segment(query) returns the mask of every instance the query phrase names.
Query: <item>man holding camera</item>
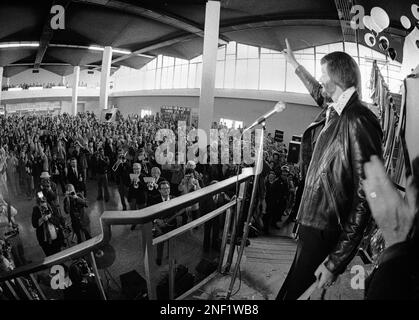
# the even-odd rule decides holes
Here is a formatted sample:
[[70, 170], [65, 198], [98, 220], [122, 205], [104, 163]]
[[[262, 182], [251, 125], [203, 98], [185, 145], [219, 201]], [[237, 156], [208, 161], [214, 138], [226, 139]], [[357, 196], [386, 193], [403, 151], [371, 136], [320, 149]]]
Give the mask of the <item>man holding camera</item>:
[[[142, 170], [141, 164], [137, 163], [133, 163], [133, 173], [131, 176], [131, 182], [129, 188], [129, 194], [128, 198], [130, 203], [131, 210], [138, 210], [147, 207], [147, 187], [144, 181], [144, 177], [141, 173], [141, 168]], [[135, 225], [132, 225], [131, 230], [135, 230]]]
[[64, 199], [64, 211], [70, 215], [71, 220], [72, 228], [77, 237], [78, 243], [85, 241], [91, 238], [90, 231], [90, 221], [89, 216], [85, 213], [84, 208], [88, 206], [86, 200], [81, 193], [77, 194], [73, 185], [69, 184], [67, 186], [66, 196]]
[[51, 177], [48, 172], [45, 171], [41, 173], [40, 178], [40, 188], [37, 192], [42, 192], [43, 195], [46, 199], [48, 203], [57, 215], [57, 216], [61, 216], [61, 214], [59, 198], [57, 190], [57, 186], [52, 180], [51, 182]]
[[110, 163], [110, 161], [109, 157], [105, 155], [104, 149], [101, 147], [98, 151], [96, 163], [96, 168], [98, 188], [98, 195], [97, 200], [99, 201], [103, 199], [103, 192], [105, 197], [105, 202], [109, 202], [108, 176], [107, 174]]
[[113, 170], [115, 171], [118, 182], [118, 189], [121, 200], [121, 203], [124, 211], [128, 210], [127, 209], [127, 204], [128, 192], [131, 182], [130, 178], [130, 174], [131, 170], [124, 153], [120, 152], [118, 157], [118, 161], [114, 164]]
[[61, 249], [64, 244], [64, 240], [63, 231], [61, 225], [61, 220], [59, 216], [53, 211], [51, 207], [48, 203], [46, 198], [39, 192], [36, 198], [37, 205], [33, 208], [32, 217], [32, 225], [36, 230], [36, 234], [38, 241], [46, 256], [52, 255], [61, 251]]
[[[195, 191], [200, 189], [199, 181], [195, 178], [195, 170], [191, 168], [187, 168], [185, 171], [185, 175], [180, 184], [178, 188], [182, 195]], [[186, 208], [186, 213], [182, 218], [182, 223], [186, 225], [188, 218], [189, 215], [193, 221], [194, 220], [199, 217], [199, 203], [196, 203], [191, 206]]]

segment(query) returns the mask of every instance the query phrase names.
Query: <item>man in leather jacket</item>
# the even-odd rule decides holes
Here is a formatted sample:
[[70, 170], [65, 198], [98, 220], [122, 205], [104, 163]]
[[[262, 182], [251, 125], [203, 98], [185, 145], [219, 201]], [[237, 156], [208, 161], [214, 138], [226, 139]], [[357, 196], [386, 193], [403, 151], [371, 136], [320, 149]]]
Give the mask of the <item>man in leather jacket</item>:
[[316, 102], [324, 109], [303, 134], [301, 147], [302, 159], [302, 173], [305, 184], [301, 202], [298, 213], [299, 237], [295, 258], [285, 281], [277, 297], [280, 300], [291, 300], [296, 299], [317, 280], [318, 288], [325, 288], [331, 285], [338, 275], [344, 272], [347, 266], [356, 254], [358, 248], [371, 215], [362, 186], [364, 175], [363, 165], [374, 155], [382, 156], [381, 142], [382, 132], [377, 118], [360, 100], [360, 73], [359, 68], [353, 58], [343, 52], [332, 52], [321, 59], [322, 75], [319, 83], [297, 62], [287, 40], [287, 45], [284, 54], [288, 62], [296, 69], [296, 73], [305, 85]]

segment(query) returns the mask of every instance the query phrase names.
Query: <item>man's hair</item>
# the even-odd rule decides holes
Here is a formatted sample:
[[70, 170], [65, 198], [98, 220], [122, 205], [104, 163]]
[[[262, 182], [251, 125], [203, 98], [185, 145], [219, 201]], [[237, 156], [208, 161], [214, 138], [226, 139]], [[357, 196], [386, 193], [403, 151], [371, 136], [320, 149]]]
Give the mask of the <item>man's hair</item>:
[[351, 56], [344, 52], [337, 51], [328, 54], [323, 57], [320, 61], [322, 65], [327, 63], [327, 68], [330, 79], [343, 90], [345, 90], [353, 86], [357, 91], [360, 98], [362, 93], [361, 88], [361, 75], [359, 67], [355, 61]]
[[159, 185], [159, 189], [161, 189], [163, 185], [166, 185], [170, 187], [170, 183], [166, 180], [164, 180], [160, 182]]

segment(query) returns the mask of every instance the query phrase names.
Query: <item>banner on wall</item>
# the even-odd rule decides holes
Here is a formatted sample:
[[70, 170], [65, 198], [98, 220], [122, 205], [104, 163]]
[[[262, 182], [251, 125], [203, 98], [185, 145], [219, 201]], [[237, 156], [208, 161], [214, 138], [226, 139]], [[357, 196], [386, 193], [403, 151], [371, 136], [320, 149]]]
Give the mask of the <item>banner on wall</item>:
[[186, 121], [187, 125], [190, 125], [191, 109], [190, 107], [170, 106], [161, 106], [161, 117], [163, 121]]
[[61, 104], [58, 100], [53, 102], [40, 102], [22, 103], [10, 104], [6, 104], [6, 109], [7, 113], [13, 113], [20, 112], [24, 113], [29, 112], [53, 112], [57, 110], [61, 110]]

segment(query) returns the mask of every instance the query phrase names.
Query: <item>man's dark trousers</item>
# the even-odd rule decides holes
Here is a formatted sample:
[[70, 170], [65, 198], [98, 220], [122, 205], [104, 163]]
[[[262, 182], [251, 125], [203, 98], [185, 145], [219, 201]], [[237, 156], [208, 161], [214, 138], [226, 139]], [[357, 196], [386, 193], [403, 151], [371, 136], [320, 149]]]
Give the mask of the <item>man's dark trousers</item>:
[[276, 298], [278, 300], [297, 300], [316, 280], [314, 273], [318, 267], [326, 258], [334, 248], [338, 240], [340, 232], [336, 231], [322, 230], [304, 226], [299, 226], [299, 238], [296, 252], [293, 263], [285, 280]]

